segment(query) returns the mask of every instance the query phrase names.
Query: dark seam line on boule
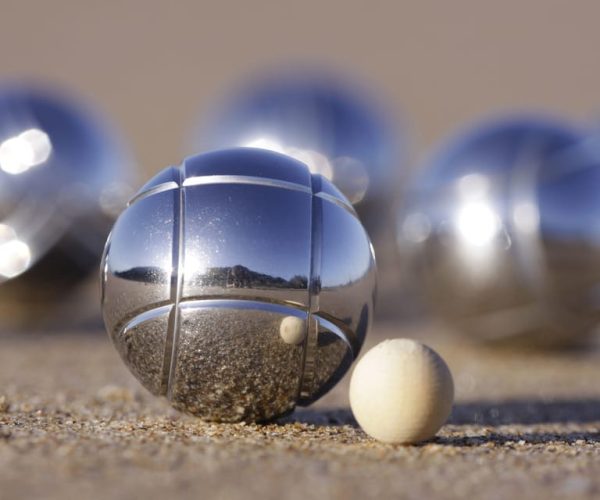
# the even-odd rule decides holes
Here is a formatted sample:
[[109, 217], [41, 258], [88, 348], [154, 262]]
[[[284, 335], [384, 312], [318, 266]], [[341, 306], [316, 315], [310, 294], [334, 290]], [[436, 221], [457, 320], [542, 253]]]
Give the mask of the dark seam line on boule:
[[177, 308], [176, 297], [176, 286], [178, 279], [179, 257], [180, 205], [180, 197], [178, 193], [174, 193], [173, 200], [173, 237], [171, 252], [171, 267], [170, 288], [169, 292], [170, 306], [165, 343], [165, 347], [163, 355], [162, 377], [161, 384], [161, 395], [167, 395], [169, 388], [169, 383], [174, 334], [176, 326], [176, 312]]
[[305, 338], [303, 344], [299, 378], [298, 385], [298, 389], [296, 394], [295, 403], [301, 399], [304, 390], [306, 370], [307, 355], [311, 326], [312, 283], [313, 267], [313, 225], [314, 203], [314, 191], [312, 188], [313, 180], [311, 175], [310, 219], [309, 244], [309, 273], [307, 281], [307, 312], [305, 330]]
[[284, 306], [267, 302], [259, 301], [228, 299], [219, 298], [215, 299], [192, 301], [184, 301], [180, 303], [180, 309], [184, 310], [189, 309], [193, 310], [207, 308], [212, 309], [245, 310], [258, 310], [269, 313], [277, 314], [281, 316], [288, 316], [292, 314], [303, 319], [306, 315], [306, 309], [294, 308], [288, 306]]
[[[301, 399], [303, 395], [310, 387], [312, 380], [308, 381], [307, 377], [313, 378], [314, 374], [314, 357], [318, 332], [318, 324], [316, 319], [313, 314], [319, 310], [319, 299], [322, 235], [322, 218], [321, 201], [316, 195], [315, 183], [321, 180], [319, 176], [311, 175], [311, 186], [310, 243], [309, 249], [310, 253], [310, 264], [308, 284], [308, 310], [306, 330], [307, 329], [304, 345], [300, 378], [298, 390], [297, 401]], [[309, 353], [312, 355], [309, 359]]]
[[243, 184], [270, 187], [304, 192], [328, 201], [343, 208], [356, 218], [359, 218], [352, 205], [332, 195], [321, 190], [316, 191], [313, 186], [309, 187], [295, 182], [271, 178], [265, 178], [252, 176], [234, 175], [209, 175], [207, 176], [198, 176], [185, 179], [183, 185], [187, 187], [192, 186], [219, 184]]
[[[222, 302], [233, 303], [237, 302], [263, 304], [267, 306], [278, 306], [282, 308], [291, 309], [299, 312], [299, 316], [305, 317], [306, 313], [306, 305], [282, 300], [263, 299], [257, 300], [256, 298], [240, 296], [206, 295], [208, 296], [191, 296], [179, 301], [180, 309], [190, 308], [196, 305], [203, 308], [205, 302]], [[157, 318], [171, 312], [173, 305], [169, 300], [164, 302], [155, 304], [148, 308], [144, 308], [133, 314], [128, 315], [126, 319], [119, 323], [115, 329], [116, 335], [121, 335], [126, 333], [130, 330], [146, 322]], [[212, 307], [219, 307], [214, 305]]]
[[352, 206], [333, 196], [327, 193], [323, 192], [318, 192], [315, 196], [332, 203], [346, 210], [351, 215], [355, 218], [360, 220], [356, 212]]
[[156, 186], [135, 196], [127, 203], [127, 207], [129, 207], [141, 200], [151, 196], [157, 194], [167, 191], [176, 189], [179, 187], [177, 183], [173, 181], [168, 181], [170, 182], [163, 183]]
[[319, 303], [322, 251], [323, 214], [320, 193], [321, 195], [321, 191], [315, 193], [314, 179], [318, 179], [319, 184], [322, 180], [321, 177], [313, 175], [313, 189], [311, 219], [311, 264], [309, 286], [310, 286], [309, 301], [309, 313], [314, 313], [318, 312], [320, 308]]
[[171, 361], [172, 357], [173, 343], [173, 338], [176, 327], [177, 314], [176, 313], [177, 308], [173, 303], [168, 306], [170, 307], [167, 325], [167, 332], [165, 344], [162, 369], [161, 386], [160, 394], [164, 396], [168, 396]]
[[185, 162], [181, 166], [180, 175], [179, 204], [179, 217], [178, 244], [177, 248], [178, 252], [178, 256], [177, 279], [175, 293], [175, 310], [174, 327], [172, 339], [172, 353], [170, 363], [167, 397], [171, 401], [173, 393], [173, 386], [179, 350], [179, 337], [181, 325], [181, 316], [180, 305], [182, 293], [184, 275], [185, 243], [184, 239], [185, 235], [185, 190], [184, 185], [186, 176], [185, 171]]
[[190, 296], [180, 301], [180, 307], [189, 307], [188, 304], [194, 302], [215, 301], [219, 300], [228, 301], [251, 302], [276, 305], [306, 312], [307, 305], [296, 302], [266, 298], [258, 298], [251, 296], [229, 295], [216, 294], [214, 295]]
[[164, 300], [142, 307], [138, 308], [134, 311], [129, 313], [121, 320], [115, 324], [113, 331], [115, 335], [120, 335], [124, 334], [128, 327], [137, 317], [155, 309], [163, 309], [172, 305], [171, 300]]
[[271, 187], [304, 192], [308, 194], [312, 194], [311, 188], [307, 186], [291, 181], [287, 181], [279, 179], [252, 176], [236, 175], [206, 175], [187, 178], [183, 185], [187, 187], [192, 186], [216, 184], [244, 184]]
[[[217, 184], [243, 184], [276, 188], [285, 189], [307, 193], [320, 198], [336, 205], [344, 209], [354, 217], [358, 219], [358, 216], [352, 205], [329, 194], [322, 191], [315, 193], [312, 189], [297, 183], [275, 179], [268, 179], [250, 176], [219, 175], [203, 176], [189, 178], [184, 181], [182, 185], [186, 187], [193, 186]], [[170, 190], [176, 189], [180, 186], [174, 181], [170, 181], [154, 187], [133, 197], [126, 205], [129, 207], [145, 198]]]
[[122, 333], [125, 334], [130, 330], [146, 322], [160, 317], [164, 315], [168, 312], [170, 316], [172, 305], [169, 301], [169, 303], [160, 307], [154, 307], [139, 314], [138, 314], [128, 321], [122, 328]]
[[169, 398], [171, 390], [171, 374], [172, 370], [174, 349], [176, 348], [176, 335], [178, 327], [178, 290], [180, 270], [180, 259], [182, 231], [182, 191], [183, 189], [181, 185], [182, 167], [179, 168], [180, 178], [179, 190], [174, 196], [173, 221], [172, 267], [170, 285], [170, 299], [172, 307], [169, 314], [162, 370], [161, 393]]
[[[306, 313], [307, 305], [297, 302], [292, 301], [280, 300], [273, 298], [261, 297], [259, 301], [255, 296], [248, 296], [232, 294], [230, 295], [215, 294], [213, 295], [190, 295], [184, 299], [180, 297], [179, 305], [184, 306], [191, 302], [197, 302], [215, 300], [229, 300], [238, 301], [261, 302], [267, 304], [273, 304], [300, 310]], [[163, 311], [173, 305], [173, 301], [165, 300], [154, 303], [150, 305], [139, 308], [128, 314], [120, 321], [115, 326], [114, 330], [117, 335], [123, 334], [134, 323], [140, 324], [146, 320], [139, 321], [138, 318], [145, 315], [151, 320], [152, 315], [147, 313], [160, 310]]]
[[109, 265], [107, 257], [110, 249], [112, 237], [112, 230], [108, 235], [107, 240], [105, 244], [101, 258], [100, 276], [101, 288], [101, 310], [104, 311], [104, 307], [106, 298], [106, 286], [108, 274], [108, 269]]
[[341, 338], [351, 348], [354, 359], [359, 349], [359, 345], [356, 336], [348, 326], [338, 319], [330, 315], [323, 311], [320, 311], [314, 315], [321, 319], [321, 324], [330, 330], [334, 334]]

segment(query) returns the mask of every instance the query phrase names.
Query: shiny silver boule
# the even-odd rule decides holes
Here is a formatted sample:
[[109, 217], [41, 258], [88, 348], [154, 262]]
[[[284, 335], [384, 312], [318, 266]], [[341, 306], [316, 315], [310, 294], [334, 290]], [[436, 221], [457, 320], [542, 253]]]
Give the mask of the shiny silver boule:
[[396, 195], [402, 164], [403, 145], [391, 118], [379, 107], [368, 91], [350, 83], [339, 76], [312, 70], [304, 71], [282, 72], [248, 82], [233, 92], [203, 120], [191, 141], [194, 151], [246, 146], [262, 148], [280, 152], [306, 163], [312, 172], [321, 174], [333, 182], [353, 204], [377, 248], [379, 244], [378, 233], [387, 232], [392, 216], [388, 213]]
[[371, 244], [350, 203], [332, 184], [319, 175], [311, 174], [304, 164], [281, 154], [253, 148], [239, 148], [208, 153], [188, 158], [180, 167], [169, 167], [143, 186], [117, 221], [107, 243], [102, 268], [104, 320], [111, 339], [128, 368], [152, 394], [166, 396], [174, 407], [210, 421], [264, 421], [286, 414], [297, 404], [306, 405], [316, 400], [341, 378], [357, 355], [371, 322], [375, 281], [375, 265]]
[[121, 145], [107, 125], [84, 105], [60, 93], [40, 87], [20, 85], [0, 86], [0, 299], [0, 314], [4, 326], [18, 324], [17, 317], [29, 322], [34, 318], [46, 317], [47, 311], [55, 309], [57, 301], [63, 300], [65, 292], [82, 283], [98, 265], [107, 235], [117, 213], [121, 211], [127, 199], [131, 178], [130, 164]]
[[600, 152], [598, 139], [573, 126], [541, 117], [520, 116], [480, 123], [448, 143], [417, 176], [398, 221], [398, 240], [403, 254], [411, 263], [433, 309], [449, 322], [473, 339], [518, 342], [535, 346], [549, 346], [577, 342], [597, 324], [600, 314]]

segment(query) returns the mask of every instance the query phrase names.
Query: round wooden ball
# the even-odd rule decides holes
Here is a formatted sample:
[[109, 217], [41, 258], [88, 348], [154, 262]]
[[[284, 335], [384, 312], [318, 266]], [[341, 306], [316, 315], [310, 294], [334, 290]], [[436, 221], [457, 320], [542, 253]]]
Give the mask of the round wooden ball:
[[454, 393], [453, 379], [449, 369], [444, 361], [435, 351], [423, 344], [409, 339], [384, 340], [374, 347], [359, 360], [352, 375], [350, 386], [350, 404], [356, 420], [367, 434], [383, 442], [406, 444], [419, 442], [433, 437], [449, 417], [452, 408]]

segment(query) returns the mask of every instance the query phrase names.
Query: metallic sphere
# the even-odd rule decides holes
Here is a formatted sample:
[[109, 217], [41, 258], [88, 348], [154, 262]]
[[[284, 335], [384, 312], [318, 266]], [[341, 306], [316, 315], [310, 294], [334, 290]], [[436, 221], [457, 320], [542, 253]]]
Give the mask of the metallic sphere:
[[369, 239], [347, 199], [324, 177], [310, 173], [306, 165], [284, 155], [260, 149], [238, 148], [189, 157], [180, 167], [167, 168], [147, 183], [137, 194], [115, 224], [108, 241], [102, 266], [104, 320], [110, 336], [126, 365], [147, 389], [156, 395], [166, 396], [174, 407], [211, 421], [263, 421], [286, 414], [297, 404], [308, 405], [327, 391], [341, 378], [357, 355], [371, 322], [375, 281], [375, 262]]
[[105, 124], [84, 106], [61, 94], [37, 87], [15, 85], [0, 87], [0, 295], [3, 301], [0, 312], [12, 317], [19, 303], [42, 306], [62, 296], [63, 290], [81, 282], [98, 265], [105, 240], [115, 215], [123, 208], [131, 176], [123, 148]]
[[569, 125], [539, 117], [515, 117], [480, 124], [457, 137], [442, 149], [416, 179], [398, 222], [398, 240], [402, 251], [410, 260], [433, 308], [452, 324], [472, 338], [490, 341], [517, 341], [534, 346], [540, 346], [573, 342], [591, 329], [600, 318], [600, 147], [598, 140]]
[[395, 195], [401, 163], [397, 150], [401, 149], [389, 118], [364, 91], [339, 78], [309, 72], [301, 75], [297, 72], [280, 74], [247, 84], [217, 107], [209, 119], [205, 118], [192, 139], [194, 151], [244, 146], [262, 148], [286, 154], [307, 164], [312, 173], [318, 173], [331, 180], [354, 205], [370, 236], [375, 238], [375, 232], [385, 228], [391, 217], [386, 220], [382, 215], [389, 207]]

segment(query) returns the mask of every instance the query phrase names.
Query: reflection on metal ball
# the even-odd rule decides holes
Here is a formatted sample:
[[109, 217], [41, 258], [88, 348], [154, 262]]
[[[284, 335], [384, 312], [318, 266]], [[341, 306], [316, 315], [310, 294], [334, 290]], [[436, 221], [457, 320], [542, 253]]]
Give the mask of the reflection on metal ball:
[[405, 256], [409, 257], [431, 304], [442, 316], [472, 338], [493, 341], [518, 341], [535, 346], [574, 342], [594, 327], [600, 316], [600, 147], [597, 139], [574, 126], [540, 117], [511, 117], [480, 124], [457, 137], [442, 149], [416, 179], [398, 221], [398, 241]]
[[375, 264], [370, 242], [350, 203], [331, 183], [292, 158], [262, 149], [240, 148], [208, 153], [186, 159], [180, 167], [171, 167], [158, 174], [142, 188], [116, 222], [107, 243], [103, 266], [103, 312], [108, 332], [125, 363], [144, 386], [156, 395], [165, 395], [174, 407], [209, 420], [226, 421], [261, 421], [275, 418], [292, 410], [296, 404], [308, 404], [320, 397], [341, 378], [357, 355], [371, 322], [375, 281]]
[[20, 304], [28, 304], [26, 315], [33, 316], [31, 307], [47, 308], [68, 289], [79, 283], [98, 265], [104, 242], [114, 216], [121, 210], [128, 195], [131, 173], [122, 146], [103, 122], [79, 103], [59, 93], [38, 87], [13, 85], [0, 87], [0, 294], [2, 298], [1, 315], [14, 318]]
[[298, 345], [305, 341], [307, 331], [305, 322], [302, 317], [294, 316], [287, 316], [281, 321], [280, 328], [280, 335], [284, 342], [288, 344]]
[[331, 180], [354, 205], [371, 237], [375, 237], [375, 232], [386, 228], [389, 220], [382, 215], [388, 210], [396, 191], [401, 163], [398, 150], [404, 149], [397, 142], [391, 120], [364, 91], [339, 78], [308, 71], [302, 74], [296, 72], [279, 74], [246, 84], [217, 108], [210, 119], [205, 119], [194, 135], [192, 142], [195, 151], [244, 146], [262, 148], [286, 154], [307, 164], [312, 173], [318, 173]]

